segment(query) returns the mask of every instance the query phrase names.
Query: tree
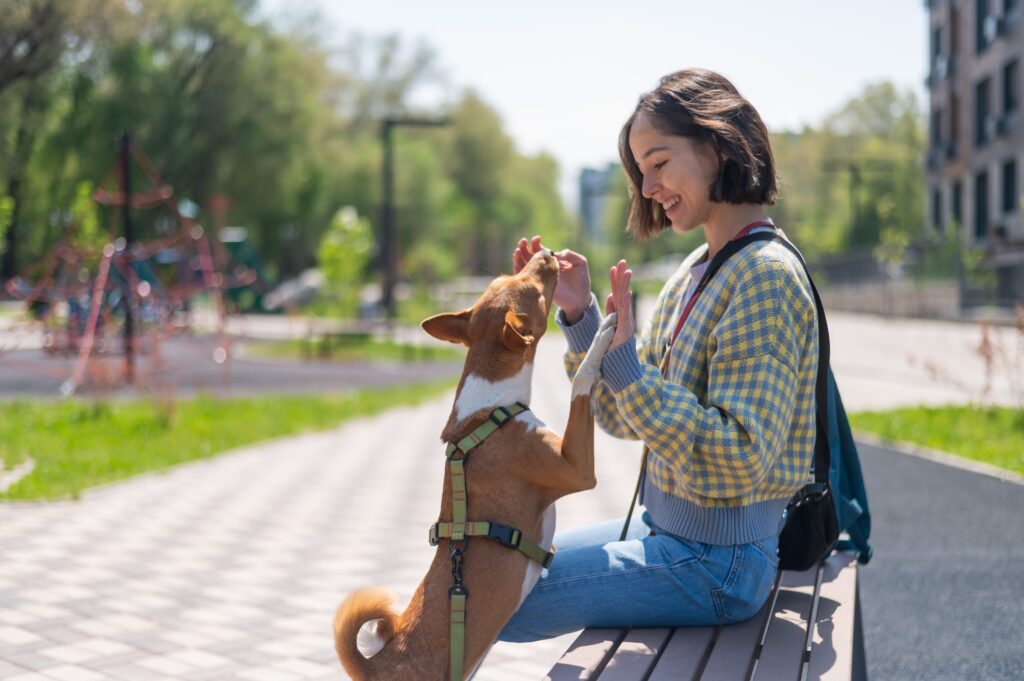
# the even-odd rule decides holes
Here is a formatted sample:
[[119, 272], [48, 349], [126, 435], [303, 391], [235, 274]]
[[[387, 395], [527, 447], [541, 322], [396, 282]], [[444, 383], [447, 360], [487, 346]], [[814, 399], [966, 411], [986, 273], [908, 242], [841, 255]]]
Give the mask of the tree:
[[338, 211], [322, 238], [317, 253], [319, 266], [329, 286], [328, 297], [339, 304], [339, 312], [343, 315], [351, 315], [357, 312], [359, 289], [364, 279], [366, 266], [370, 258], [372, 246], [372, 232], [368, 221], [359, 217], [357, 211], [351, 207], [345, 207]]
[[900, 91], [890, 82], [869, 85], [827, 118], [819, 128], [808, 127], [798, 133], [781, 133], [773, 136], [773, 146], [782, 178], [782, 199], [775, 213], [809, 256], [878, 244], [886, 229], [909, 234], [919, 230], [922, 223], [924, 173], [921, 163], [924, 147], [924, 124], [916, 97], [912, 91]]

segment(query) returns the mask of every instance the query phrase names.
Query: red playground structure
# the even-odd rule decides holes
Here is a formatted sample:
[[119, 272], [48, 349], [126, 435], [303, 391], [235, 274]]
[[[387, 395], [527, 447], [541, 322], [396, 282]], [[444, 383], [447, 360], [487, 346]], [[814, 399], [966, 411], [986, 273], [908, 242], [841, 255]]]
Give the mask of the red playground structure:
[[[227, 290], [257, 284], [256, 271], [233, 261], [224, 246], [197, 221], [198, 205], [178, 198], [142, 152], [132, 144], [130, 135], [123, 133], [119, 140], [119, 161], [105, 182], [116, 176], [116, 189], [96, 188], [91, 198], [109, 214], [107, 237], [83, 240], [79, 224], [72, 222], [55, 245], [41, 258], [5, 284], [7, 294], [24, 302], [23, 312], [0, 344], [0, 360], [18, 362], [18, 351], [28, 338], [40, 338], [44, 355], [65, 360], [51, 363], [47, 373], [62, 379], [60, 393], [67, 397], [88, 386], [111, 388], [117, 385], [137, 385], [139, 357], [159, 365], [160, 347], [172, 335], [194, 336], [198, 327], [214, 332], [215, 339], [211, 360], [226, 367], [232, 351], [227, 326], [228, 309]], [[158, 223], [164, 236], [145, 242], [133, 239], [132, 210], [163, 210]], [[142, 171], [150, 186], [143, 192], [132, 192], [132, 160]], [[119, 367], [111, 368], [115, 357], [124, 358]], [[40, 371], [37, 361], [29, 371]]]

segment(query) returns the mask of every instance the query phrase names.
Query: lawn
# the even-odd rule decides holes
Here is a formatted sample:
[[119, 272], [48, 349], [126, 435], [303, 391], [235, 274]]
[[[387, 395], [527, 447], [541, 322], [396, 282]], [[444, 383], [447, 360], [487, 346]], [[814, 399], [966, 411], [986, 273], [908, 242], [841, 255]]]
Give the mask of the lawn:
[[850, 415], [851, 425], [856, 429], [872, 433], [889, 440], [908, 442], [987, 463], [1024, 475], [1024, 414], [1019, 410], [1003, 407], [950, 406], [946, 407], [914, 407], [881, 412], [858, 412]]
[[0, 420], [0, 457], [9, 469], [31, 456], [36, 465], [33, 472], [0, 495], [0, 499], [52, 499], [76, 496], [87, 488], [217, 454], [250, 443], [306, 431], [330, 429], [351, 418], [374, 414], [395, 406], [415, 404], [455, 388], [453, 379], [440, 382], [384, 389], [354, 390], [338, 394], [311, 396], [278, 396], [225, 400], [203, 397], [170, 403], [146, 402], [14, 402], [3, 405], [3, 416]]

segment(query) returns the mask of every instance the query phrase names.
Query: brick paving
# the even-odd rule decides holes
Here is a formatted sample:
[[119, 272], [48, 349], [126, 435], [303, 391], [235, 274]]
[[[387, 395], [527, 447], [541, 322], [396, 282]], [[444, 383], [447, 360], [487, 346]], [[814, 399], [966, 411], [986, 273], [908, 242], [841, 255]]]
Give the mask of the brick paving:
[[[335, 606], [354, 588], [375, 583], [394, 589], [403, 608], [433, 557], [425, 531], [438, 512], [444, 460], [438, 436], [452, 404], [450, 395], [415, 408], [401, 408], [327, 432], [274, 441], [88, 492], [77, 502], [2, 504], [0, 515], [0, 678], [16, 681], [91, 680], [155, 681], [159, 679], [279, 681], [345, 678], [333, 651], [330, 625]], [[622, 514], [632, 488], [639, 448], [600, 435], [600, 487], [559, 505], [560, 528]], [[541, 678], [572, 636], [536, 644], [495, 646], [477, 680]], [[562, 339], [554, 333], [543, 342], [534, 385], [534, 411], [559, 430], [567, 416], [569, 385], [558, 365]]]

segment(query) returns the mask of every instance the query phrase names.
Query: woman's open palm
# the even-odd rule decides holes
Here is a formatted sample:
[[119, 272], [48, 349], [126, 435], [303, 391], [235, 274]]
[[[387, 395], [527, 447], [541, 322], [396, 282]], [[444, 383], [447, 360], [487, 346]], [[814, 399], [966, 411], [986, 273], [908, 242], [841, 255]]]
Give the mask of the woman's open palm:
[[633, 297], [630, 287], [632, 272], [628, 267], [625, 260], [621, 260], [610, 269], [611, 292], [606, 300], [605, 311], [607, 315], [613, 312], [618, 313], [618, 321], [616, 331], [610, 347], [613, 348], [627, 341], [635, 335], [635, 326], [632, 309]]

